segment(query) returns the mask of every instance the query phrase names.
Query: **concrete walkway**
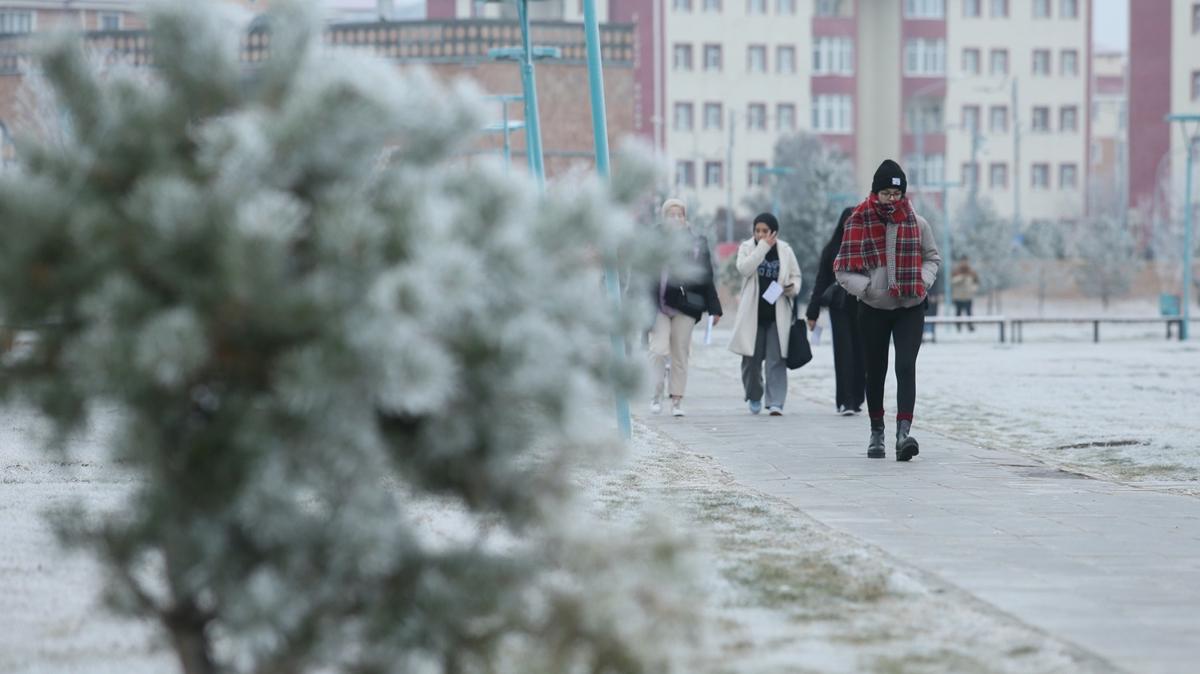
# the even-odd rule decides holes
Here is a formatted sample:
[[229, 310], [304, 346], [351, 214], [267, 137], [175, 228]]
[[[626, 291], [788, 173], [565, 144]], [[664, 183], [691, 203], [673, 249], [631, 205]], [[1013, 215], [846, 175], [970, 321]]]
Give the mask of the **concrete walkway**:
[[913, 435], [921, 440], [921, 454], [908, 465], [893, 460], [894, 421], [889, 419], [887, 460], [866, 459], [867, 417], [842, 417], [792, 394], [784, 417], [750, 416], [742, 400], [735, 355], [719, 370], [696, 368], [691, 372], [683, 419], [650, 416], [642, 405], [634, 409], [649, 425], [697, 452], [712, 455], [742, 484], [792, 503], [817, 520], [881, 547], [896, 558], [934, 574], [1027, 623], [1091, 651], [1130, 672], [1200, 672], [1200, 499], [1151, 491], [1085, 478], [1053, 469], [1015, 453], [986, 450], [921, 430], [918, 417]]

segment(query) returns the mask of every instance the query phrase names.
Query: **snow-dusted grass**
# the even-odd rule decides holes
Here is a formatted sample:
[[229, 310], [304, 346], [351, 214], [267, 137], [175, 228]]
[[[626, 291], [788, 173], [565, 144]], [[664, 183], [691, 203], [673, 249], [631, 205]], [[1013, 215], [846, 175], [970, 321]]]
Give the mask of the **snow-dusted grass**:
[[650, 501], [659, 510], [674, 513], [679, 526], [689, 528], [710, 557], [710, 591], [702, 601], [712, 629], [707, 652], [697, 654], [695, 671], [756, 674], [782, 672], [1081, 672], [1110, 671], [1105, 664], [1012, 619], [918, 570], [907, 568], [876, 549], [821, 525], [783, 502], [752, 491], [734, 482], [710, 457], [693, 453], [641, 426], [635, 434], [633, 464], [602, 483], [596, 492], [611, 517], [637, 513]]
[[[1017, 622], [854, 539], [825, 528], [788, 505], [740, 487], [710, 458], [692, 453], [639, 426], [629, 463], [618, 468], [592, 469], [579, 479], [591, 489], [584, 498], [592, 511], [624, 526], [641, 517], [646, 508], [667, 513], [699, 546], [702, 591], [695, 598], [708, 626], [702, 648], [694, 651], [688, 671], [718, 673], [831, 672], [1053, 672], [1106, 671], [1102, 663]], [[36, 446], [41, 427], [35, 415], [10, 408], [0, 413], [0, 596], [0, 672], [19, 674], [90, 671], [147, 674], [179, 671], [174, 659], [152, 625], [115, 618], [98, 603], [104, 580], [97, 565], [85, 555], [61, 550], [44, 515], [80, 497], [92, 508], [118, 507], [130, 486], [129, 478], [104, 460], [100, 444], [107, 433], [104, 414], [88, 436], [79, 440], [67, 461], [47, 454]], [[425, 522], [433, 536], [447, 536], [459, 530], [451, 513], [446, 519], [430, 513]]]
[[[1200, 495], [1200, 392], [1200, 343], [1172, 341], [1144, 334], [1144, 326], [1101, 327], [1113, 335], [1097, 344], [1092, 343], [1089, 324], [1085, 335], [1075, 336], [1070, 327], [1046, 326], [1034, 339], [1033, 328], [1027, 329], [1025, 344], [999, 344], [994, 327], [981, 327], [972, 333], [939, 327], [938, 343], [923, 344], [918, 361], [918, 395], [914, 431], [927, 428], [988, 447], [1018, 451], [1062, 467], [1113, 480], [1162, 484], [1178, 491]], [[814, 350], [814, 360], [789, 378], [790, 391], [833, 408], [835, 385], [828, 331]], [[728, 335], [717, 333], [708, 348], [697, 343], [693, 358], [696, 366], [736, 372], [738, 358], [723, 348]], [[891, 419], [895, 411], [895, 378], [890, 370], [885, 391], [885, 407]]]

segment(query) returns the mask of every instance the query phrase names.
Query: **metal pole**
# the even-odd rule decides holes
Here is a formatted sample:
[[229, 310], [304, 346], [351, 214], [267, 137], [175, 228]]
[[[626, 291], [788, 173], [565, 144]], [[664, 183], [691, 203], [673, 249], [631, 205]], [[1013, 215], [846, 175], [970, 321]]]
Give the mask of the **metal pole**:
[[951, 277], [953, 270], [953, 258], [951, 250], [950, 219], [950, 212], [948, 198], [949, 183], [942, 181], [943, 213], [943, 248], [942, 259], [944, 260], [943, 269], [949, 269], [950, 273], [943, 273], [944, 303], [946, 307], [946, 315], [950, 317], [953, 298], [951, 283]]
[[728, 178], [727, 182], [726, 209], [726, 234], [725, 239], [728, 243], [734, 241], [733, 190], [733, 162], [735, 119], [735, 111], [729, 108], [729, 139], [727, 151], [727, 162], [728, 169], [727, 174]]
[[1014, 77], [1012, 83], [1012, 104], [1013, 114], [1012, 118], [1014, 145], [1014, 159], [1012, 176], [1013, 200], [1014, 207], [1013, 216], [1013, 241], [1015, 246], [1016, 237], [1020, 232], [1020, 131], [1018, 108], [1018, 79]]
[[1181, 295], [1182, 301], [1182, 309], [1181, 340], [1187, 340], [1189, 335], [1189, 326], [1191, 302], [1193, 239], [1193, 164], [1194, 152], [1192, 139], [1185, 136], [1187, 143], [1187, 157], [1185, 211], [1185, 233], [1183, 259], [1183, 286]]
[[524, 96], [527, 151], [531, 170], [540, 188], [544, 189], [545, 183], [544, 163], [542, 150], [540, 128], [531, 39], [527, 5], [529, 0], [516, 0], [522, 37], [522, 47], [521, 68], [523, 92]]
[[[601, 179], [608, 180], [610, 175], [608, 138], [599, 29], [594, 0], [583, 0], [590, 95], [597, 172]], [[616, 256], [613, 251], [607, 251], [605, 269], [605, 282], [613, 309], [619, 310], [621, 302], [619, 280], [615, 266]], [[631, 439], [631, 422], [628, 398], [618, 390], [616, 397], [616, 410], [618, 427], [623, 438], [627, 440]], [[625, 342], [620, 330], [614, 330], [611, 339], [614, 362], [614, 368], [623, 363], [625, 356]]]
[[506, 169], [511, 168], [510, 128], [509, 130], [508, 101], [502, 100], [503, 146], [503, 156]]

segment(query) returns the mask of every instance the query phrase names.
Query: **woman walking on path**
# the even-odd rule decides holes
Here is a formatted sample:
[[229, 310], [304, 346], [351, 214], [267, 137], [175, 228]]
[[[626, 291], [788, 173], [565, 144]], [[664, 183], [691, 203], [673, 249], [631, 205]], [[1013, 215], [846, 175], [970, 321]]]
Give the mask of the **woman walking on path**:
[[916, 395], [916, 361], [922, 338], [927, 290], [937, 278], [941, 260], [930, 225], [916, 213], [906, 197], [907, 178], [898, 164], [890, 159], [883, 162], [874, 175], [870, 196], [856, 207], [845, 226], [841, 247], [833, 265], [838, 282], [845, 290], [859, 299], [859, 324], [863, 335], [868, 405], [871, 424], [868, 458], [884, 458], [884, 383], [887, 371], [889, 342], [894, 342], [896, 355], [897, 405], [896, 460], [907, 461], [920, 452], [918, 442], [910, 434]]
[[[794, 253], [786, 242], [778, 239], [779, 223], [773, 214], [763, 212], [754, 219], [752, 238], [742, 243], [737, 254], [736, 269], [743, 280], [729, 350], [742, 356], [741, 366], [745, 397], [752, 414], [761, 412], [765, 392], [767, 409], [772, 416], [781, 416], [787, 393], [787, 350], [792, 320], [793, 301], [800, 291], [801, 269]], [[764, 363], [766, 369], [765, 388], [763, 372]]]
[[845, 208], [829, 241], [822, 250], [819, 269], [806, 313], [809, 329], [815, 328], [822, 304], [827, 307], [831, 326], [836, 386], [836, 409], [839, 414], [848, 415], [860, 412], [865, 398], [865, 372], [862, 337], [858, 322], [858, 301], [837, 284], [834, 277], [833, 264], [841, 246], [845, 224], [853, 212], [854, 208]]
[[[648, 344], [652, 374], [655, 378], [655, 392], [651, 404], [652, 413], [661, 414], [664, 386], [669, 390], [672, 416], [684, 417], [682, 402], [685, 392], [693, 329], [704, 313], [711, 315], [715, 326], [723, 314], [715, 285], [711, 257], [707, 240], [691, 231], [687, 224], [686, 204], [677, 199], [668, 199], [660, 209], [665, 227], [686, 231], [692, 238], [692, 260], [702, 269], [702, 278], [689, 281], [682, 281], [670, 278], [666, 269], [662, 270], [656, 290], [655, 303], [657, 310], [654, 323], [649, 333]], [[668, 359], [670, 363], [669, 386], [665, 382]]]
[[[980, 286], [979, 276], [969, 263], [968, 257], [963, 255], [954, 268], [951, 275], [951, 288], [956, 317], [964, 314], [970, 318], [973, 314], [973, 300]], [[967, 323], [968, 330], [972, 332], [975, 330], [973, 323]], [[957, 324], [957, 329], [960, 333], [963, 325]]]

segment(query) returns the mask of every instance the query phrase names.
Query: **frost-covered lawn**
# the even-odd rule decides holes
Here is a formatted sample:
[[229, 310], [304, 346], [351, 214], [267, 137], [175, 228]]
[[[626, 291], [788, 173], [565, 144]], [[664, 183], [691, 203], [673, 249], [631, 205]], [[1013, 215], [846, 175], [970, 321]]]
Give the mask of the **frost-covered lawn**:
[[[631, 457], [619, 468], [579, 476], [593, 509], [606, 519], [633, 521], [647, 504], [689, 531], [697, 546], [703, 593], [695, 597], [708, 625], [702, 648], [691, 652], [688, 672], [1057, 672], [1108, 671], [1084, 653], [1020, 624], [915, 569], [906, 569], [877, 550], [821, 526], [789, 506], [738, 486], [712, 459], [685, 450], [643, 427], [638, 428]], [[81, 440], [67, 462], [44, 454], [31, 443], [39, 424], [28, 412], [0, 410], [0, 619], [0, 672], [16, 674], [90, 671], [147, 674], [179, 671], [149, 626], [115, 619], [97, 604], [104, 580], [89, 558], [59, 549], [42, 514], [80, 496], [94, 507], [116, 506], [129, 486], [128, 478], [105, 461], [97, 446], [106, 433], [103, 417], [90, 437]], [[448, 524], [433, 516], [427, 521], [434, 535]]]
[[[1180, 491], [1200, 493], [1200, 342], [1167, 341], [1156, 331], [1147, 335], [1145, 327], [1109, 328], [1112, 337], [1095, 345], [1090, 341], [1090, 324], [1081, 336], [1072, 334], [1070, 328], [1046, 328], [1035, 335], [1031, 327], [1023, 344], [998, 344], [993, 327], [980, 327], [976, 333], [940, 332], [938, 343], [923, 344], [918, 361], [918, 397], [914, 430], [928, 428], [985, 446], [1015, 450], [1063, 467], [1118, 481], [1166, 483]], [[791, 392], [833, 407], [834, 387], [832, 355], [827, 331], [814, 351], [814, 360], [790, 377]], [[697, 364], [736, 372], [738, 358], [724, 349], [728, 337], [718, 332], [707, 349], [697, 344]], [[884, 401], [890, 417], [895, 411], [895, 377], [890, 372]]]
[[710, 590], [702, 605], [711, 625], [707, 652], [698, 655], [694, 671], [750, 674], [816, 672], [1110, 672], [1108, 666], [1071, 647], [1022, 624], [916, 569], [906, 568], [877, 549], [821, 525], [785, 503], [739, 486], [709, 457], [692, 453], [642, 426], [636, 430], [632, 464], [599, 488], [600, 499], [615, 518], [634, 511], [649, 501], [690, 529], [709, 557]]

